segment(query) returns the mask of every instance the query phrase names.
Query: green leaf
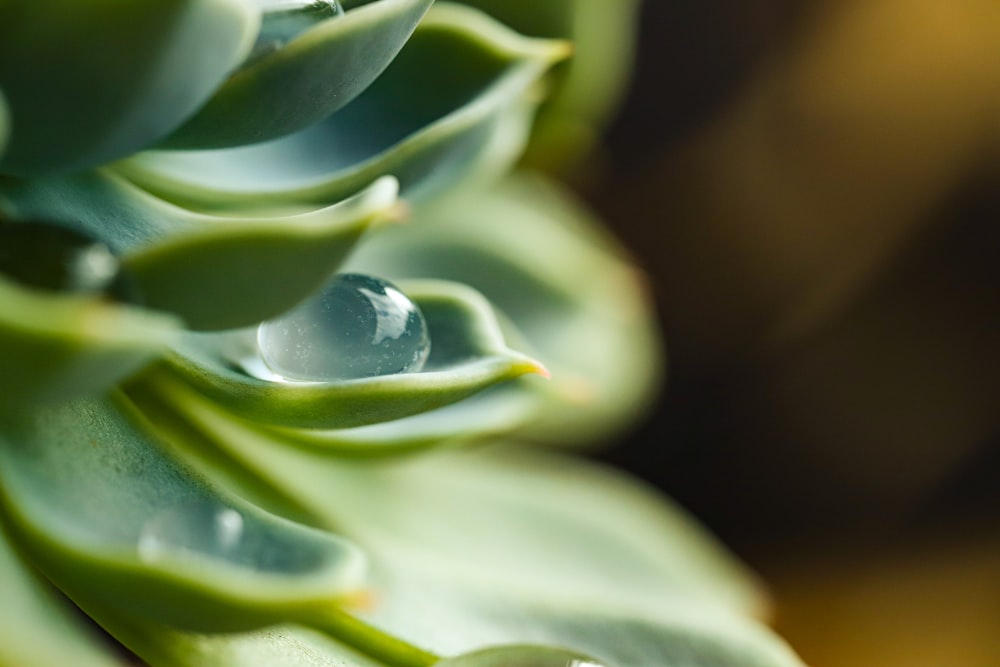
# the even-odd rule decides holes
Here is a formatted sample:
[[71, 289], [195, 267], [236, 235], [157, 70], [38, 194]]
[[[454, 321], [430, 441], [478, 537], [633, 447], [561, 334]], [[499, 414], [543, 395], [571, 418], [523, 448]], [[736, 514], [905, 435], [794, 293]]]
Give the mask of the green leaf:
[[199, 107], [249, 51], [259, 26], [259, 11], [253, 3], [237, 0], [161, 0], [157, 2], [123, 2], [119, 0], [37, 0], [22, 2], [0, 1], [0, 84], [8, 98], [16, 130], [0, 163], [0, 173], [28, 175], [78, 170], [128, 155], [169, 133]]
[[69, 605], [23, 561], [7, 538], [4, 525], [0, 523], [0, 588], [3, 592], [3, 602], [0, 606], [0, 667], [49, 667], [55, 665], [72, 665], [76, 667], [120, 667], [120, 663], [111, 657], [111, 651], [99, 641], [92, 628], [86, 628], [80, 617], [73, 614]]
[[572, 166], [600, 139], [599, 131], [623, 97], [628, 85], [634, 54], [634, 44], [640, 4], [637, 0], [618, 0], [614, 2], [596, 2], [588, 0], [457, 0], [465, 4], [479, 8], [526, 35], [570, 40], [575, 46], [574, 57], [554, 71], [554, 92], [543, 106], [536, 125], [527, 158], [528, 163], [547, 167]]
[[271, 425], [324, 429], [360, 426], [406, 417], [456, 402], [497, 383], [529, 373], [545, 373], [537, 362], [506, 347], [489, 304], [477, 293], [461, 285], [432, 281], [400, 284], [421, 309], [428, 324], [432, 350], [423, 371], [325, 383], [282, 382], [251, 375], [260, 365], [254, 329], [214, 334], [191, 334], [182, 338], [166, 361], [149, 369], [140, 380], [155, 389], [160, 377], [179, 379], [244, 419]]
[[374, 84], [347, 107], [310, 128], [284, 138], [254, 146], [213, 151], [148, 152], [120, 164], [116, 169], [149, 191], [189, 207], [242, 209], [278, 203], [330, 202], [353, 193], [383, 174], [392, 174], [399, 179], [403, 194], [409, 198], [428, 196], [462, 178], [516, 159], [525, 140], [535, 100], [528, 93], [546, 69], [568, 52], [563, 43], [522, 38], [474, 10], [442, 3], [431, 10], [398, 56]]
[[121, 397], [73, 403], [6, 420], [0, 436], [0, 496], [14, 536], [31, 556], [33, 563], [80, 605], [112, 606], [121, 613], [202, 631], [236, 631], [289, 620], [322, 617], [334, 612], [336, 604], [357, 591], [364, 575], [364, 560], [359, 551], [344, 540], [283, 520], [221, 493], [161, 453], [154, 428]]
[[4, 398], [4, 409], [15, 410], [37, 402], [51, 402], [103, 391], [163, 353], [179, 332], [179, 323], [171, 317], [109, 302], [94, 296], [57, 295], [23, 287], [0, 277], [0, 393]]
[[0, 199], [6, 200], [7, 213], [16, 219], [66, 220], [80, 225], [124, 255], [123, 264], [132, 272], [148, 306], [180, 315], [190, 328], [201, 330], [227, 329], [252, 324], [287, 310], [321, 285], [371, 224], [399, 217], [396, 180], [386, 176], [348, 200], [317, 210], [290, 210], [240, 217], [197, 214], [157, 199], [110, 172], [93, 172], [74, 176], [31, 180], [7, 179], [0, 182]]
[[278, 50], [238, 70], [194, 117], [160, 144], [161, 148], [202, 149], [225, 148], [270, 140], [301, 130], [339, 110], [365, 90], [395, 57], [431, 4], [433, 0], [379, 0], [318, 24]]
[[644, 407], [660, 376], [662, 364], [651, 304], [641, 277], [616, 241], [601, 230], [593, 216], [565, 194], [538, 177], [511, 177], [486, 191], [470, 190], [436, 204], [416, 209], [414, 225], [390, 229], [366, 242], [348, 261], [349, 270], [374, 273], [394, 279], [430, 277], [459, 281], [480, 290], [511, 322], [525, 342], [509, 331], [509, 340], [540, 359], [552, 373], [552, 383], [534, 386], [548, 395], [530, 434], [566, 443], [596, 441], [633, 420]]
[[0, 91], [0, 157], [2, 157], [5, 148], [9, 137], [10, 128], [9, 109], [1, 89]]

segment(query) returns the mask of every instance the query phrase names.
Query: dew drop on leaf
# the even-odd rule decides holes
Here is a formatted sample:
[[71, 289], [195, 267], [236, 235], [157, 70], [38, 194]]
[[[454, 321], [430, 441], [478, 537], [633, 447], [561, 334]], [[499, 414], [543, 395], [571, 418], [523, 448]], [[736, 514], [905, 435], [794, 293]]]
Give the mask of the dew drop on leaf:
[[24, 286], [47, 291], [99, 295], [119, 301], [135, 303], [140, 301], [135, 284], [123, 269], [117, 257], [106, 244], [80, 231], [53, 223], [0, 223], [0, 275]]
[[423, 366], [431, 348], [425, 320], [418, 306], [389, 281], [360, 274], [339, 274], [321, 291], [280, 318], [260, 325], [257, 338], [259, 351], [264, 364], [281, 379], [319, 382], [360, 378], [419, 371]]
[[147, 562], [154, 562], [168, 555], [175, 556], [194, 555], [230, 560], [244, 538], [244, 518], [237, 510], [210, 501], [193, 501], [168, 508], [154, 515], [141, 529], [137, 546], [140, 558]]

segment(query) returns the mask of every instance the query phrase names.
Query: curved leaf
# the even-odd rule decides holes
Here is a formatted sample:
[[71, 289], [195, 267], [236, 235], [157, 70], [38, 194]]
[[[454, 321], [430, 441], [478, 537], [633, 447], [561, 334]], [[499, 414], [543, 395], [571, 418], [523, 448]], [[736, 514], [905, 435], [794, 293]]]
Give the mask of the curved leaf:
[[319, 210], [263, 212], [251, 217], [214, 216], [194, 213], [159, 200], [110, 172], [96, 172], [74, 176], [31, 180], [8, 179], [0, 181], [0, 204], [16, 219], [68, 220], [80, 225], [121, 253], [126, 267], [131, 270], [149, 307], [176, 313], [193, 329], [224, 329], [250, 325], [287, 310], [320, 286], [345, 257], [369, 225], [398, 216], [397, 183], [392, 177], [383, 177], [352, 198]]
[[362, 95], [344, 109], [310, 128], [284, 138], [254, 146], [213, 151], [148, 152], [120, 164], [116, 169], [148, 190], [167, 199], [200, 208], [226, 207], [239, 209], [276, 203], [327, 202], [348, 196], [384, 173], [398, 177], [404, 195], [410, 198], [427, 196], [486, 164], [515, 157], [523, 143], [534, 102], [526, 93], [552, 63], [568, 53], [564, 43], [524, 39], [469, 8], [443, 4], [432, 9], [391, 65]]
[[99, 607], [112, 605], [121, 612], [188, 628], [211, 631], [234, 631], [297, 618], [309, 618], [329, 614], [336, 602], [356, 592], [363, 579], [364, 559], [356, 548], [341, 539], [280, 519], [220, 493], [161, 453], [152, 426], [119, 396], [107, 400], [72, 403], [31, 415], [6, 420], [0, 439], [0, 496], [15, 535], [41, 570], [86, 609], [88, 600]]
[[56, 401], [103, 391], [166, 351], [168, 344], [179, 334], [179, 324], [174, 318], [108, 302], [94, 296], [55, 295], [22, 287], [0, 277], [0, 389], [5, 409], [20, 409], [31, 403]]
[[525, 350], [537, 356], [552, 373], [552, 384], [535, 386], [549, 395], [536, 421], [530, 428], [530, 434], [563, 442], [595, 441], [632, 420], [645, 405], [662, 372], [658, 336], [642, 279], [614, 239], [604, 233], [581, 206], [538, 177], [512, 177], [485, 191], [470, 190], [433, 206], [416, 209], [414, 225], [387, 230], [360, 247], [347, 263], [350, 270], [375, 273], [393, 279], [432, 277], [459, 281], [479, 290], [508, 318], [526, 342]]
[[257, 354], [255, 329], [216, 334], [191, 334], [181, 340], [168, 360], [150, 369], [140, 380], [155, 389], [160, 375], [180, 379], [242, 418], [266, 424], [307, 428], [347, 428], [397, 419], [451, 404], [497, 383], [529, 373], [545, 373], [537, 362], [506, 347], [488, 303], [477, 293], [460, 285], [431, 281], [400, 285], [423, 311], [432, 341], [431, 355], [422, 371], [334, 382], [285, 382], [268, 379]]
[[10, 128], [9, 109], [1, 89], [0, 91], [0, 157], [2, 157], [5, 148], [9, 137]]
[[434, 0], [379, 0], [317, 25], [275, 52], [261, 58], [235, 72], [208, 103], [190, 120], [160, 144], [159, 148], [180, 149], [218, 149], [271, 140], [305, 128], [337, 111], [364, 91], [387, 68]]
[[458, 0], [464, 4], [479, 8], [524, 34], [538, 37], [566, 39], [575, 44], [574, 57], [556, 70], [553, 94], [544, 102], [536, 124], [527, 157], [527, 163], [548, 167], [569, 167], [599, 140], [599, 130], [622, 99], [629, 82], [640, 3], [636, 0], [618, 0], [614, 2], [594, 2], [590, 0]]
[[7, 95], [16, 129], [9, 148], [0, 161], [0, 173], [28, 175], [78, 170], [131, 154], [167, 134], [198, 108], [248, 52], [259, 27], [259, 10], [244, 0], [163, 0], [154, 3], [113, 0], [33, 0], [32, 2], [0, 2], [0, 85]]
[[70, 608], [47, 583], [40, 580], [39, 575], [23, 562], [8, 540], [4, 526], [0, 523], [0, 588], [3, 592], [3, 602], [0, 606], [0, 667], [45, 667], [55, 665], [72, 665], [80, 667], [122, 667], [119, 662], [111, 657], [112, 652], [99, 641], [96, 635], [73, 615]]

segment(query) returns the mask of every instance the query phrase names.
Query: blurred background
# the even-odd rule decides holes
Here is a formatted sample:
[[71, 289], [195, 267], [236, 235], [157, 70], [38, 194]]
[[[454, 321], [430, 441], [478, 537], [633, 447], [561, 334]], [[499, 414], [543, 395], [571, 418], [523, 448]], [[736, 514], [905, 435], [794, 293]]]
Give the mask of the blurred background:
[[633, 250], [649, 275], [670, 352], [669, 378], [655, 412], [604, 458], [643, 476], [685, 505], [766, 578], [775, 596], [775, 625], [812, 667], [997, 667], [1000, 663], [1000, 254], [1000, 3], [995, 0], [648, 0], [643, 4], [638, 62], [627, 103], [610, 128], [596, 171], [580, 179], [585, 193]]

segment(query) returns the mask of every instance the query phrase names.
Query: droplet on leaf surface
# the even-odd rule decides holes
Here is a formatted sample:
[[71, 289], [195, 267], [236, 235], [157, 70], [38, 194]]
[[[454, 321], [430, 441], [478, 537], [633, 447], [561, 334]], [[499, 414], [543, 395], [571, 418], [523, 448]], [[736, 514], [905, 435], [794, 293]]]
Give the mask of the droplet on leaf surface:
[[147, 562], [155, 561], [166, 555], [195, 555], [230, 560], [244, 538], [244, 518], [237, 510], [207, 501], [193, 501], [163, 510], [151, 518], [143, 527], [139, 537], [138, 548], [140, 557]]
[[0, 273], [8, 279], [28, 287], [49, 291], [83, 294], [98, 294], [118, 301], [136, 303], [140, 300], [134, 283], [123, 269], [117, 257], [106, 244], [80, 231], [56, 224], [39, 222], [35, 223], [0, 223]]
[[278, 50], [304, 32], [322, 21], [342, 15], [345, 11], [338, 0], [256, 0], [262, 11], [262, 23], [254, 46], [244, 65], [251, 63], [264, 56]]
[[417, 305], [389, 281], [360, 274], [340, 274], [318, 293], [278, 319], [263, 323], [258, 330], [258, 348], [265, 365], [281, 379], [318, 382], [353, 379], [418, 371], [423, 367], [430, 350], [430, 341], [425, 320]]

